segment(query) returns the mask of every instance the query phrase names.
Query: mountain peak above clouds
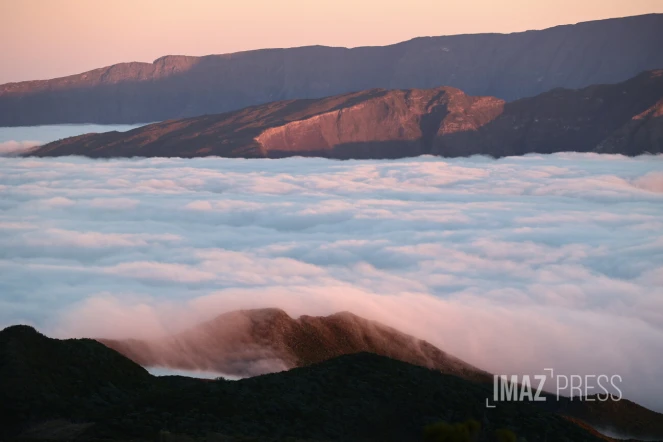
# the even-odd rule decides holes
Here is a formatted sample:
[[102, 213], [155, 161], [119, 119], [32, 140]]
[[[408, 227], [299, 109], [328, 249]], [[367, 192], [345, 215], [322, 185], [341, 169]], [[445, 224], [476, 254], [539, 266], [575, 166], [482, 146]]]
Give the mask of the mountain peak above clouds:
[[295, 319], [282, 310], [273, 308], [229, 312], [175, 335], [151, 341], [101, 339], [100, 341], [141, 365], [216, 372], [239, 376], [248, 376], [311, 365], [342, 355], [363, 352], [370, 352], [473, 380], [490, 381], [489, 374], [442, 351], [425, 341], [420, 340], [374, 321], [367, 320], [346, 311], [323, 317], [305, 315]]
[[290, 156], [316, 156], [340, 159], [372, 159], [409, 157], [428, 154], [450, 157], [476, 155], [505, 156], [566, 151], [619, 153], [627, 156], [661, 152], [663, 119], [660, 108], [663, 97], [663, 76], [659, 70], [642, 73], [622, 83], [590, 86], [582, 89], [555, 89], [537, 96], [509, 102], [493, 97], [474, 97], [454, 87], [396, 90], [375, 89], [318, 99], [279, 101], [227, 113], [160, 122], [128, 131], [83, 135], [53, 142], [31, 151], [28, 155], [45, 156], [80, 155], [92, 157], [188, 157], [211, 156], [257, 158], [278, 158]]

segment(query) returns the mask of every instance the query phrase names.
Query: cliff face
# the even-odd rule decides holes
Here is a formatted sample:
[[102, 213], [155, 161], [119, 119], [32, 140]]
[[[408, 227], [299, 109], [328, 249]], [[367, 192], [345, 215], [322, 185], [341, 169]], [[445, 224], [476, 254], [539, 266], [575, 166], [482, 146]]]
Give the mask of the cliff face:
[[486, 154], [494, 156], [522, 155], [528, 153], [549, 153], [565, 151], [618, 153], [631, 156], [646, 153], [660, 153], [663, 143], [661, 127], [660, 108], [663, 95], [663, 70], [645, 72], [625, 82], [613, 85], [597, 85], [578, 90], [556, 89], [538, 96], [507, 103], [501, 115], [474, 131], [459, 131], [437, 139], [431, 153], [444, 156], [462, 156], [476, 154]]
[[440, 350], [428, 343], [378, 323], [344, 312], [325, 317], [303, 316], [295, 320], [278, 308], [230, 312], [175, 336], [153, 341], [126, 340], [122, 341], [100, 340], [106, 345], [143, 366], [160, 366], [179, 369], [194, 369], [220, 372], [233, 375], [249, 376], [310, 365], [343, 355], [364, 352], [369, 352], [473, 380], [490, 382], [490, 375]]
[[384, 92], [352, 105], [322, 113], [309, 118], [289, 122], [264, 130], [255, 139], [267, 157], [276, 157], [298, 155], [316, 155], [340, 158], [395, 158], [403, 156], [414, 156], [431, 153], [434, 139], [446, 133], [468, 130], [475, 130], [497, 117], [503, 111], [504, 101], [490, 97], [471, 97], [454, 88], [438, 88], [427, 90], [403, 90]]
[[427, 154], [446, 156], [484, 155], [499, 156], [566, 151], [621, 153], [627, 155], [661, 152], [661, 103], [663, 99], [663, 71], [650, 71], [619, 84], [591, 86], [580, 90], [557, 89], [537, 96], [508, 103], [493, 97], [472, 97], [455, 88], [445, 87], [426, 90], [371, 90], [320, 99], [275, 102], [230, 113], [163, 122], [145, 126], [125, 133], [113, 132], [78, 136], [47, 144], [29, 154], [39, 156], [84, 155], [91, 157], [171, 156], [175, 157], [216, 156], [254, 158], [258, 157], [315, 156], [344, 159], [355, 158], [397, 158]]
[[224, 112], [262, 103], [299, 98], [316, 98], [375, 88], [395, 89], [430, 88], [447, 85], [461, 89], [472, 95], [489, 95], [509, 100], [535, 95], [556, 87], [578, 88], [592, 84], [621, 82], [641, 71], [663, 67], [663, 14], [648, 15], [598, 21], [505, 35], [487, 34], [419, 38], [390, 46], [347, 49], [317, 46], [286, 49], [274, 49], [201, 57], [167, 56], [150, 63], [125, 63], [53, 80], [12, 83], [0, 86], [0, 126], [70, 123], [138, 123]]
[[280, 157], [298, 155], [340, 158], [395, 158], [430, 153], [437, 132], [476, 128], [498, 116], [504, 104], [502, 100], [486, 97], [470, 97], [455, 88], [438, 88], [429, 90], [371, 90], [314, 100], [299, 100], [271, 103], [231, 113], [164, 122], [141, 127], [125, 133], [113, 132], [78, 136], [48, 144], [31, 153], [38, 156], [85, 155], [93, 157], [140, 156], [175, 156], [188, 157], [214, 155], [229, 157]]
[[640, 114], [637, 115], [603, 141], [598, 146], [597, 151], [603, 153], [619, 153], [627, 151], [632, 151], [639, 152], [643, 151], [650, 152], [663, 152], [663, 98], [653, 106]]

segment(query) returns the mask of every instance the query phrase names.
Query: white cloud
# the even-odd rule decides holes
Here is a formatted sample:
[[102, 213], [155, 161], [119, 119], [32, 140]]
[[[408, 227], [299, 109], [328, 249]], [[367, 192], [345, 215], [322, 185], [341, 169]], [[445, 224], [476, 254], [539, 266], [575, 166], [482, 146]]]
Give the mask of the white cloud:
[[42, 143], [35, 141], [20, 141], [10, 140], [8, 141], [0, 142], [0, 156], [15, 156], [27, 152], [36, 147]]
[[137, 207], [140, 202], [139, 200], [127, 198], [93, 198], [87, 202], [89, 206], [101, 209], [114, 210], [124, 210], [133, 209]]
[[45, 207], [46, 208], [63, 208], [72, 206], [76, 204], [76, 202], [68, 198], [64, 197], [54, 197], [52, 198], [36, 201], [36, 203]]
[[659, 172], [651, 172], [634, 180], [633, 184], [637, 187], [642, 189], [647, 190], [652, 192], [663, 193], [663, 172], [657, 171]]
[[0, 326], [25, 321], [55, 335], [141, 337], [171, 332], [237, 307], [281, 307], [293, 314], [326, 314], [345, 309], [375, 319], [426, 339], [457, 356], [490, 371], [523, 372], [553, 365], [561, 372], [608, 371], [623, 375], [626, 396], [663, 411], [659, 379], [663, 364], [663, 287], [661, 260], [663, 256], [663, 194], [658, 187], [663, 156], [634, 158], [560, 153], [493, 160], [485, 158], [444, 159], [427, 157], [394, 161], [334, 161], [306, 158], [278, 160], [186, 159], [136, 159], [95, 161], [82, 158], [29, 159], [0, 158]]
[[50, 228], [46, 228], [23, 234], [20, 238], [19, 243], [31, 246], [46, 247], [65, 247], [88, 248], [98, 248], [133, 247], [146, 246], [151, 243], [156, 242], [171, 242], [180, 240], [179, 236], [171, 234], [126, 234], [91, 232], [80, 232], [69, 230]]
[[185, 208], [193, 210], [208, 211], [212, 210], [212, 206], [210, 202], [208, 201], [194, 201], [185, 205]]
[[153, 262], [127, 262], [103, 269], [106, 273], [133, 278], [140, 280], [148, 280], [164, 282], [171, 282], [194, 283], [213, 281], [216, 277], [215, 273], [198, 270], [194, 267], [181, 264], [176, 264]]

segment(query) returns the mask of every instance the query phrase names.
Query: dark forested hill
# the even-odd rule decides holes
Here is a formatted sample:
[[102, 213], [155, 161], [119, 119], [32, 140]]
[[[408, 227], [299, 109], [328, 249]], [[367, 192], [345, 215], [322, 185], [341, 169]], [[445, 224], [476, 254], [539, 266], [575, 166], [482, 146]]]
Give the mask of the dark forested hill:
[[[41, 441], [52, 440], [114, 442], [126, 441], [193, 442], [302, 441], [456, 441], [495, 442], [512, 441], [514, 435], [529, 442], [597, 442], [609, 440], [592, 429], [590, 425], [629, 437], [656, 440], [663, 438], [663, 416], [625, 400], [618, 402], [572, 402], [563, 398], [558, 402], [551, 396], [547, 402], [501, 402], [494, 408], [486, 408], [486, 399], [494, 395], [491, 383], [477, 382], [371, 353], [352, 353], [291, 370], [234, 381], [196, 379], [176, 376], [154, 377], [138, 365], [102, 344], [89, 339], [61, 340], [51, 339], [26, 326], [13, 326], [0, 331], [0, 441]], [[435, 423], [457, 424], [470, 421], [475, 438], [424, 438], [424, 428]], [[355, 324], [344, 319], [333, 332], [345, 336]], [[302, 322], [318, 329], [322, 324], [313, 318], [304, 318]], [[218, 332], [213, 323], [207, 331]], [[450, 427], [440, 424], [438, 430]]]

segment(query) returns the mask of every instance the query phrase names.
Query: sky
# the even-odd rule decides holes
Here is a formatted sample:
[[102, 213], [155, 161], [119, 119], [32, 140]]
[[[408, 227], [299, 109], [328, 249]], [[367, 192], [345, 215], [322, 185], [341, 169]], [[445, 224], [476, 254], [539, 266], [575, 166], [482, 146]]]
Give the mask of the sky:
[[[493, 159], [482, 157], [448, 159], [428, 156], [399, 160], [332, 161], [316, 158], [257, 160], [212, 158], [170, 159], [0, 158], [0, 328], [15, 323], [30, 323], [49, 336], [127, 337], [146, 338], [174, 332], [227, 311], [243, 308], [280, 307], [292, 315], [324, 315], [346, 310], [386, 324], [423, 339], [476, 366], [500, 374], [538, 373], [550, 366], [558, 373], [620, 375], [624, 396], [663, 412], [663, 387], [660, 381], [663, 353], [663, 155], [629, 158], [617, 155], [562, 153]], [[0, 128], [0, 141], [44, 140], [62, 136], [62, 129], [42, 127], [37, 134]], [[89, 132], [90, 126], [66, 126], [69, 131]]]
[[389, 44], [420, 36], [489, 32], [514, 32], [598, 19], [663, 12], [663, 0], [411, 0], [407, 1], [377, 0], [246, 0], [240, 1], [212, 0], [118, 0], [103, 2], [84, 0], [0, 0], [0, 83], [59, 77], [121, 62], [134, 61], [150, 62], [161, 56], [170, 54], [205, 55], [271, 47], [289, 47], [315, 44], [350, 47]]

